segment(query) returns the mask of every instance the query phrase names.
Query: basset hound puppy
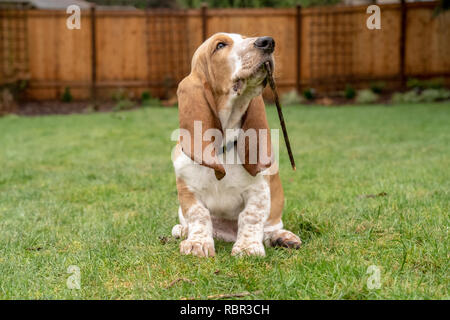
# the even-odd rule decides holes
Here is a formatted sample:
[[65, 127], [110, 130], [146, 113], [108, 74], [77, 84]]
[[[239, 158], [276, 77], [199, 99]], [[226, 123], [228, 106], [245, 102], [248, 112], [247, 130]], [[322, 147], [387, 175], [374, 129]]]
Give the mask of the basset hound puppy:
[[[264, 64], [268, 61], [273, 67], [274, 40], [270, 37], [249, 38], [236, 34], [218, 33], [206, 40], [195, 52], [192, 61], [190, 74], [180, 82], [177, 90], [180, 128], [179, 139], [172, 155], [176, 176], [179, 204], [179, 224], [173, 227], [172, 236], [185, 239], [180, 243], [180, 253], [202, 256], [215, 256], [214, 238], [235, 243], [231, 255], [265, 255], [264, 245], [299, 248], [301, 241], [297, 235], [284, 229], [281, 217], [284, 204], [284, 196], [277, 165], [274, 159], [262, 93], [267, 81], [267, 72]], [[247, 135], [249, 131], [256, 132], [256, 141]], [[250, 145], [251, 140], [256, 142], [256, 148]], [[265, 158], [261, 150], [267, 153]]]

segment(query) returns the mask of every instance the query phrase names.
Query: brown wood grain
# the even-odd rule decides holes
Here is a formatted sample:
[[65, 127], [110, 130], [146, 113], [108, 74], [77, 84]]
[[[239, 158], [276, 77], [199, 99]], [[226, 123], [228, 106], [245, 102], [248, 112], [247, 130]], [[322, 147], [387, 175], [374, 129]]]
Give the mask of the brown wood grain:
[[[331, 89], [335, 78], [344, 77], [366, 84], [373, 79], [396, 79], [399, 73], [400, 5], [381, 5], [381, 30], [367, 30], [366, 25], [366, 6], [342, 7], [305, 8], [301, 10], [301, 51], [300, 68], [297, 68], [297, 40], [296, 9], [207, 9], [207, 37], [217, 32], [232, 32], [252, 36], [271, 35], [276, 41], [275, 61], [275, 78], [281, 92], [295, 88], [299, 69], [301, 87], [308, 87], [315, 76], [323, 76]], [[96, 74], [99, 93], [107, 97], [115, 90], [123, 87], [136, 97], [144, 90], [149, 90], [154, 95], [166, 98], [174, 94], [177, 83], [189, 73], [191, 56], [202, 41], [202, 18], [199, 10], [159, 11], [104, 11], [98, 10], [96, 34], [97, 64]], [[82, 30], [68, 30], [65, 26], [67, 13], [58, 11], [29, 10], [28, 18], [28, 50], [30, 74], [30, 84], [26, 96], [35, 100], [57, 99], [66, 86], [70, 87], [75, 99], [89, 99], [89, 85], [92, 73], [91, 62], [91, 34], [89, 12], [82, 11]], [[407, 16], [405, 70], [407, 76], [450, 75], [450, 11], [433, 17], [435, 3], [407, 3]], [[317, 31], [316, 21], [324, 21], [334, 28], [326, 34]], [[340, 33], [347, 23], [353, 25], [353, 31], [347, 35]], [[328, 42], [328, 46], [313, 47], [322, 40]]]

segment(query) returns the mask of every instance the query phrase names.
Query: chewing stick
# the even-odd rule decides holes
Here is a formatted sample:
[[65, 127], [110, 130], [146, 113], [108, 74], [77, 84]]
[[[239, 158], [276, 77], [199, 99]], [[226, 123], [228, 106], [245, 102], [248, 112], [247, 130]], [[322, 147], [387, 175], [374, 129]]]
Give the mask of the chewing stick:
[[279, 99], [276, 88], [276, 85], [274, 81], [271, 67], [269, 62], [267, 61], [265, 64], [267, 71], [267, 77], [274, 96], [275, 102], [276, 105], [279, 118], [283, 133], [283, 135], [288, 152], [292, 168], [295, 172], [296, 168], [295, 161], [293, 156], [285, 123], [281, 108], [279, 101]]

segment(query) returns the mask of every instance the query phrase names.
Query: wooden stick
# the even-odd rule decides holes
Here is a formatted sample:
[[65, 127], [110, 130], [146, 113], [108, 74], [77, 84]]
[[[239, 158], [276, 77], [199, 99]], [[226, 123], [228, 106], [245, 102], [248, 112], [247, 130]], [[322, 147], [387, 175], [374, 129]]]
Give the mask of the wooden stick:
[[190, 283], [195, 283], [191, 280], [186, 278], [179, 278], [174, 280], [165, 288], [167, 289], [171, 288], [173, 286], [177, 283], [182, 281]]
[[283, 133], [283, 135], [288, 152], [292, 168], [295, 172], [296, 168], [295, 161], [292, 152], [288, 135], [281, 107], [279, 101], [279, 99], [276, 88], [276, 85], [274, 81], [271, 67], [270, 62], [267, 61], [265, 64], [267, 71], [268, 76], [267, 76], [269, 83], [270, 86], [274, 95], [275, 103], [276, 105], [279, 118]]

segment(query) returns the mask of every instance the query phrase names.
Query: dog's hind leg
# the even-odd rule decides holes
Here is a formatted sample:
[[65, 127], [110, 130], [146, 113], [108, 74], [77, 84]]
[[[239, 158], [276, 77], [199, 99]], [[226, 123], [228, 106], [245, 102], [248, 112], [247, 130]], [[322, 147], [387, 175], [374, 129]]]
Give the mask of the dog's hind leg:
[[270, 181], [271, 201], [271, 210], [270, 215], [264, 226], [264, 244], [267, 246], [278, 246], [298, 249], [302, 243], [299, 237], [290, 231], [283, 229], [282, 217], [282, 213], [284, 205], [284, 195], [278, 172], [277, 174], [265, 177]]
[[[270, 231], [270, 229], [266, 231], [265, 227], [264, 234], [264, 244], [267, 246], [271, 246], [273, 247], [278, 246], [282, 247], [289, 248], [299, 249], [302, 243], [299, 237], [290, 231], [281, 228], [276, 230]], [[282, 225], [281, 221], [280, 223], [281, 227]]]
[[179, 207], [178, 213], [180, 224], [175, 225], [172, 229], [172, 236], [178, 239], [185, 239], [187, 235], [188, 231], [188, 227], [183, 215], [181, 207]]

